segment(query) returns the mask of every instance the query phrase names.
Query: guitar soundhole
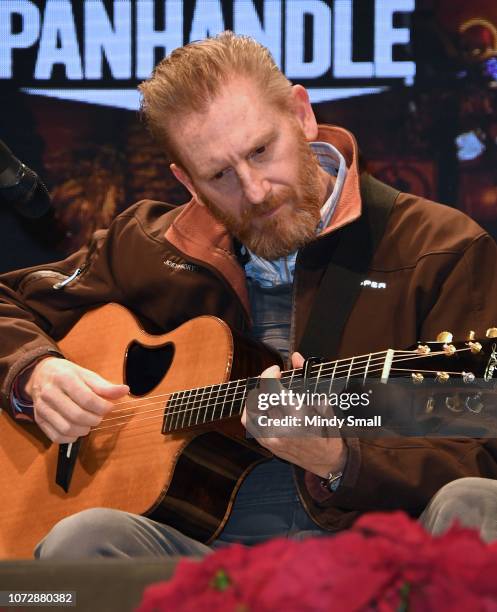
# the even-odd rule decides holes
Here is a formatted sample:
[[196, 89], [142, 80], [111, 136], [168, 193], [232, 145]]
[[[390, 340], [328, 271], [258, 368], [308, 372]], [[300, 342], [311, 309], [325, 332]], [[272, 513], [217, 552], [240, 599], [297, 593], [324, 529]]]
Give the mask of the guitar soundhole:
[[129, 386], [132, 394], [136, 396], [140, 396], [149, 392], [159, 384], [169, 370], [174, 357], [175, 348], [173, 343], [168, 343], [159, 347], [146, 347], [134, 341], [128, 348], [125, 370], [125, 381]]

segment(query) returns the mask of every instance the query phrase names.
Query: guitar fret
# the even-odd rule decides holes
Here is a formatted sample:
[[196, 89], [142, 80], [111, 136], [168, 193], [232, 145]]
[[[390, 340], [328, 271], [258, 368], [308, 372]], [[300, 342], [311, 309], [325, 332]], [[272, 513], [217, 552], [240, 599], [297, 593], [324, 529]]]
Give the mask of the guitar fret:
[[167, 415], [166, 417], [167, 429], [170, 433], [173, 429], [173, 414], [177, 403], [179, 398], [182, 394], [182, 392], [177, 392], [179, 393], [174, 393], [167, 405]]
[[191, 389], [184, 392], [183, 400], [180, 405], [175, 407], [175, 422], [174, 429], [177, 430], [181, 429], [180, 419], [184, 414], [184, 409], [189, 403], [192, 392]]
[[207, 390], [207, 387], [201, 387], [196, 395], [199, 396], [196, 398], [197, 406], [193, 408], [192, 413], [194, 409], [196, 415], [193, 423], [189, 423], [189, 426], [193, 426], [197, 424], [200, 412], [202, 412], [205, 399], [205, 394]]
[[214, 403], [212, 409], [212, 414], [210, 419], [210, 423], [211, 422], [215, 421], [215, 412], [217, 404], [219, 400], [219, 396], [221, 388], [221, 385], [217, 385], [218, 389], [217, 390], [216, 399], [215, 397]]
[[[193, 389], [189, 389], [185, 394], [184, 402], [176, 409], [176, 425], [175, 429], [181, 429], [183, 426], [183, 421], [185, 417], [185, 411], [187, 406], [189, 405], [192, 398]], [[181, 423], [179, 422], [181, 418]]]
[[183, 397], [184, 393], [185, 392], [178, 392], [177, 394], [173, 394], [176, 396], [174, 401], [170, 408], [168, 404], [168, 430], [172, 432], [175, 428], [174, 427], [174, 421], [176, 414], [176, 410], [179, 399]]
[[202, 424], [206, 422], [206, 416], [207, 410], [210, 405], [210, 401], [212, 393], [213, 385], [201, 388], [200, 397], [198, 401], [198, 406], [196, 410], [197, 411], [195, 421], [195, 425]]
[[347, 375], [344, 389], [346, 390], [348, 386], [351, 372], [354, 361], [354, 357], [350, 359], [350, 364]]
[[245, 405], [246, 398], [248, 387], [249, 382], [247, 379], [247, 381], [244, 388], [241, 400], [238, 414], [241, 414], [243, 410], [243, 406]]
[[188, 422], [187, 426], [189, 427], [191, 424], [191, 420], [193, 412], [196, 408], [195, 407], [195, 403], [197, 399], [198, 393], [198, 389], [195, 389], [195, 394], [192, 405], [191, 407], [186, 406], [185, 408], [183, 417], [182, 422], [182, 428], [183, 426], [184, 420], [188, 412]]
[[368, 357], [367, 363], [365, 367], [365, 370], [363, 380], [363, 385], [365, 385], [370, 362], [371, 358], [371, 352]]
[[237, 380], [236, 382], [236, 386], [233, 394], [233, 398], [231, 404], [229, 415], [231, 417], [233, 413], [235, 402], [237, 395], [239, 383], [241, 381]]
[[216, 407], [215, 419], [216, 421], [224, 418], [224, 408], [228, 393], [229, 382], [221, 385], [221, 393], [218, 404]]
[[332, 387], [335, 377], [335, 375], [338, 363], [338, 359], [334, 362], [334, 366], [331, 377], [330, 382], [328, 393], [330, 396], [332, 388]]
[[224, 418], [224, 410], [229, 389], [230, 385], [230, 383], [229, 381], [225, 387], [225, 391], [221, 406], [220, 407], [220, 414], [219, 418], [221, 419]]
[[217, 421], [223, 418], [223, 408], [225, 400], [227, 393], [226, 385], [221, 383], [220, 388], [220, 395], [217, 402], [214, 408], [215, 411], [213, 421]]
[[199, 400], [199, 394], [200, 388], [196, 388], [193, 395], [193, 400], [191, 404], [185, 407], [185, 420], [188, 415], [188, 422], [184, 425], [188, 428], [191, 424], [191, 419], [194, 412], [198, 410]]
[[[196, 394], [201, 396], [198, 399], [198, 405], [197, 407], [193, 406], [191, 410], [191, 414], [189, 420], [188, 427], [196, 425], [198, 421], [198, 417], [200, 413], [202, 408], [202, 404], [204, 397], [205, 392], [207, 388], [205, 387], [201, 387], [203, 388], [199, 388], [199, 392]], [[193, 417], [193, 416], [194, 411], [195, 413], [195, 418], [193, 423], [191, 422]]]
[[167, 432], [170, 431], [171, 423], [170, 424], [171, 418], [171, 413], [174, 409], [174, 404], [177, 400], [177, 394], [173, 393], [169, 399], [166, 408], [163, 423], [163, 432]]
[[[175, 429], [182, 429], [184, 426], [184, 420], [186, 413], [187, 407], [190, 403], [192, 394], [195, 389], [190, 389], [192, 390], [187, 391], [188, 395], [187, 398], [185, 395], [185, 400], [181, 407], [181, 410], [176, 410], [176, 424]], [[181, 425], [179, 425], [180, 414], [181, 416]]]
[[[206, 415], [208, 407], [209, 407], [213, 389], [214, 387], [212, 384], [209, 388], [209, 391], [207, 399], [204, 406], [202, 406], [203, 410], [204, 419], [200, 422], [205, 424], [206, 420]], [[199, 409], [196, 420], [195, 424], [198, 425], [198, 420], [201, 413], [200, 409]]]
[[314, 393], [318, 392], [317, 391], [323, 365], [323, 363], [322, 362], [319, 366], [319, 368], [318, 372], [316, 376], [316, 382], [314, 388]]
[[292, 369], [291, 374], [290, 381], [289, 381], [287, 389], [290, 390], [292, 386], [295, 373], [295, 369]]

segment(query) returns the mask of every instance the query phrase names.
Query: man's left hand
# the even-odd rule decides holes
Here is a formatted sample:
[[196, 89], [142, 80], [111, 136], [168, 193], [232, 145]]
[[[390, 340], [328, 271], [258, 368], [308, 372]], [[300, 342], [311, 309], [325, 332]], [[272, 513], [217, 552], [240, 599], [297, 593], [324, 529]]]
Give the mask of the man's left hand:
[[[336, 437], [321, 437], [317, 436], [307, 437], [256, 437], [258, 442], [278, 457], [301, 467], [305, 470], [324, 478], [328, 476], [330, 472], [336, 473], [344, 470], [347, 459], [347, 448], [338, 431]], [[268, 368], [261, 374], [261, 378], [281, 378], [281, 372], [279, 366], [275, 365]], [[304, 359], [300, 353], [293, 353], [292, 358], [293, 369], [303, 367]], [[245, 407], [242, 416], [242, 424], [246, 427], [247, 416]]]

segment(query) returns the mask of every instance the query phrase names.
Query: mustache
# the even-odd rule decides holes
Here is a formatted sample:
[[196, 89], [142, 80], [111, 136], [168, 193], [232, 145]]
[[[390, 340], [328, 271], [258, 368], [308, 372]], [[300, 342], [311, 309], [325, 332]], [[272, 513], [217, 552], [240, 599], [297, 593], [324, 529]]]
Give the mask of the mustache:
[[243, 222], [247, 222], [255, 218], [263, 217], [265, 215], [277, 209], [291, 198], [291, 190], [289, 189], [277, 196], [272, 195], [260, 203], [255, 206], [253, 205], [248, 205], [243, 212]]

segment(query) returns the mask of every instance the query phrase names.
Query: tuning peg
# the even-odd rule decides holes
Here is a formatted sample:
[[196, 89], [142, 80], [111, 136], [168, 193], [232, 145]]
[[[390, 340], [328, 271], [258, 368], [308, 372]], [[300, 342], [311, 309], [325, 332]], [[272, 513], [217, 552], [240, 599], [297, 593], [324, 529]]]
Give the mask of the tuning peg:
[[466, 398], [465, 405], [467, 409], [471, 412], [475, 414], [479, 414], [483, 409], [484, 405], [481, 400], [481, 393], [476, 394], [476, 395]]
[[463, 382], [467, 384], [473, 383], [475, 380], [475, 376], [473, 373], [469, 372], [464, 372], [463, 370], [462, 374]]
[[420, 384], [423, 382], [424, 378], [423, 374], [419, 373], [412, 373], [412, 382], [415, 384]]
[[423, 345], [419, 344], [416, 350], [416, 352], [419, 354], [425, 355], [430, 353], [431, 351], [430, 347], [427, 345]]
[[487, 328], [486, 334], [485, 334], [487, 338], [496, 338], [497, 336], [497, 327], [492, 327], [488, 329]]
[[445, 404], [446, 406], [451, 412], [458, 413], [463, 411], [463, 406], [462, 408], [460, 398], [457, 394], [454, 396], [447, 396], [445, 399]]
[[446, 372], [437, 372], [436, 379], [437, 382], [442, 383], [443, 383], [448, 381], [450, 377], [448, 373]]
[[450, 357], [451, 356], [453, 356], [456, 352], [456, 347], [452, 344], [444, 344], [443, 346], [443, 350], [446, 355]]
[[445, 331], [441, 331], [437, 336], [436, 341], [439, 342], [448, 343], [452, 342], [453, 338], [453, 334], [451, 332]]
[[468, 334], [467, 339], [469, 341], [474, 341], [476, 337], [476, 335], [475, 331], [471, 330]]
[[435, 408], [435, 400], [433, 396], [430, 396], [427, 401], [425, 407], [425, 414], [432, 414]]
[[468, 345], [472, 353], [475, 354], [479, 353], [482, 349], [482, 345], [478, 342], [470, 342], [472, 341], [468, 342]]

